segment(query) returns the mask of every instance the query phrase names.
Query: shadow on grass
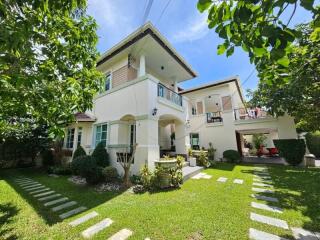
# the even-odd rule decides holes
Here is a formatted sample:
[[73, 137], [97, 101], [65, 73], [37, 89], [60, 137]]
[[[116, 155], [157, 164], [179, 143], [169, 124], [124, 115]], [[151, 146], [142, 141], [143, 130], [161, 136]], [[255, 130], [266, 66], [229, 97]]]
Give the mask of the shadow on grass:
[[0, 204], [0, 235], [1, 239], [9, 240], [18, 239], [18, 237], [14, 234], [10, 232], [13, 230], [13, 229], [7, 226], [13, 221], [12, 219], [19, 211], [16, 206], [15, 206], [11, 203], [7, 203], [5, 204]]
[[[112, 192], [104, 192], [100, 193], [94, 190], [94, 186], [79, 186], [67, 180], [68, 176], [61, 176], [57, 178], [52, 177], [48, 177], [45, 171], [37, 169], [30, 169], [22, 171], [17, 170], [5, 171], [4, 178], [19, 195], [28, 202], [28, 204], [34, 208], [38, 214], [45, 220], [46, 224], [52, 225], [63, 220], [59, 218], [60, 214], [67, 212], [80, 206], [85, 206], [88, 210], [96, 207], [109, 201], [118, 196], [122, 194], [125, 190], [116, 191]], [[63, 197], [67, 197], [70, 199], [67, 201], [76, 201], [78, 204], [72, 207], [64, 209], [55, 213], [50, 209], [64, 203], [60, 203], [47, 207], [43, 206], [44, 202], [39, 201], [27, 191], [25, 190], [14, 181], [14, 177], [23, 176], [28, 177], [40, 183], [54, 191], [62, 196], [46, 201], [52, 201]]]
[[221, 162], [216, 162], [216, 164], [211, 168], [213, 169], [225, 171], [233, 171], [235, 167], [238, 164], [233, 163]]
[[284, 209], [300, 211], [302, 214], [311, 220], [303, 223], [303, 228], [313, 231], [320, 232], [320, 169], [311, 168], [291, 167], [277, 166], [279, 167], [273, 167], [269, 170], [273, 180], [276, 191], [275, 195], [279, 200], [280, 205]]

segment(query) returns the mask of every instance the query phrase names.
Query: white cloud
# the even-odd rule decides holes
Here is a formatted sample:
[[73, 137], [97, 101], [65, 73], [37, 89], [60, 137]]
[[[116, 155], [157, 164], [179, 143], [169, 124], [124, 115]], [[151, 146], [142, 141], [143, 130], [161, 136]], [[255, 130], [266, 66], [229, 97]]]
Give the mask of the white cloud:
[[206, 36], [209, 32], [207, 21], [207, 15], [205, 14], [200, 14], [202, 15], [197, 15], [197, 17], [190, 18], [186, 26], [182, 27], [181, 30], [177, 31], [174, 35], [173, 37], [173, 41], [178, 43], [185, 42], [189, 41], [190, 42], [198, 40]]

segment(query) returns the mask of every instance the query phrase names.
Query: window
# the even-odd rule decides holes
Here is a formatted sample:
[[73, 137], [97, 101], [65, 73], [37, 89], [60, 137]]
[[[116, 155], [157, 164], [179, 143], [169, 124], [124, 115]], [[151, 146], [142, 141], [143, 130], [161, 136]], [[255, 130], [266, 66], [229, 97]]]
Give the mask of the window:
[[196, 115], [197, 114], [196, 107], [194, 106], [192, 106], [192, 115]]
[[66, 148], [74, 149], [73, 148], [74, 139], [74, 135], [75, 129], [74, 128], [68, 128], [67, 133]]
[[106, 146], [107, 138], [107, 124], [102, 124], [104, 125], [100, 125], [96, 126], [96, 132], [95, 145], [96, 145], [101, 142], [102, 142], [104, 146]]
[[82, 127], [79, 127], [78, 129], [77, 142], [77, 146], [80, 146], [81, 145], [82, 133]]
[[203, 112], [203, 103], [204, 102], [200, 101], [198, 102], [197, 103], [197, 110], [198, 114], [203, 114], [204, 110]]
[[200, 148], [199, 143], [199, 133], [190, 133], [190, 144], [192, 148], [192, 149], [197, 150], [201, 149]]
[[232, 110], [232, 103], [231, 96], [224, 96], [223, 98], [222, 96], [222, 100], [223, 110]]
[[107, 91], [111, 89], [111, 73], [108, 73], [106, 76], [105, 82], [104, 91]]

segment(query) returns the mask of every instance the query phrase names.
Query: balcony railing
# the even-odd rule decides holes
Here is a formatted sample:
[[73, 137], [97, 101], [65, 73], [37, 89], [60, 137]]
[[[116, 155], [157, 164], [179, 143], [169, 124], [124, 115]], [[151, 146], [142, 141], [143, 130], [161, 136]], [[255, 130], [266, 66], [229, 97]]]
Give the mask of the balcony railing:
[[182, 96], [160, 83], [158, 83], [158, 96], [161, 97], [162, 97], [179, 106], [182, 106]]
[[223, 118], [221, 116], [221, 112], [219, 111], [215, 112], [210, 112], [206, 113], [207, 123], [223, 122]]
[[240, 108], [236, 108], [238, 109], [234, 109], [234, 116], [235, 120], [243, 120], [254, 119], [269, 118], [273, 116], [268, 115], [267, 111], [264, 110], [260, 108], [252, 109]]

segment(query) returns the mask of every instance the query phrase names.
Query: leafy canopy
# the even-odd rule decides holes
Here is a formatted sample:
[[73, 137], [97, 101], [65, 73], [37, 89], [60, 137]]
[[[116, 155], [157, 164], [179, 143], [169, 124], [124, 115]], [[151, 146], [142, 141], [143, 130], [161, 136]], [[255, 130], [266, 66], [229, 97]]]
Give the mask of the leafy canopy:
[[101, 75], [96, 69], [96, 62], [98, 55], [96, 48], [97, 40], [96, 30], [97, 25], [94, 19], [86, 14], [86, 0], [51, 1], [41, 0], [37, 1], [31, 0], [22, 1], [16, 0], [5, 0], [0, 2], [0, 110], [0, 125], [5, 129], [13, 118], [29, 118], [34, 120], [35, 124], [44, 124], [49, 127], [50, 133], [57, 134], [62, 132], [61, 128], [64, 124], [72, 121], [76, 112], [82, 112], [92, 107], [92, 99], [100, 84]]

